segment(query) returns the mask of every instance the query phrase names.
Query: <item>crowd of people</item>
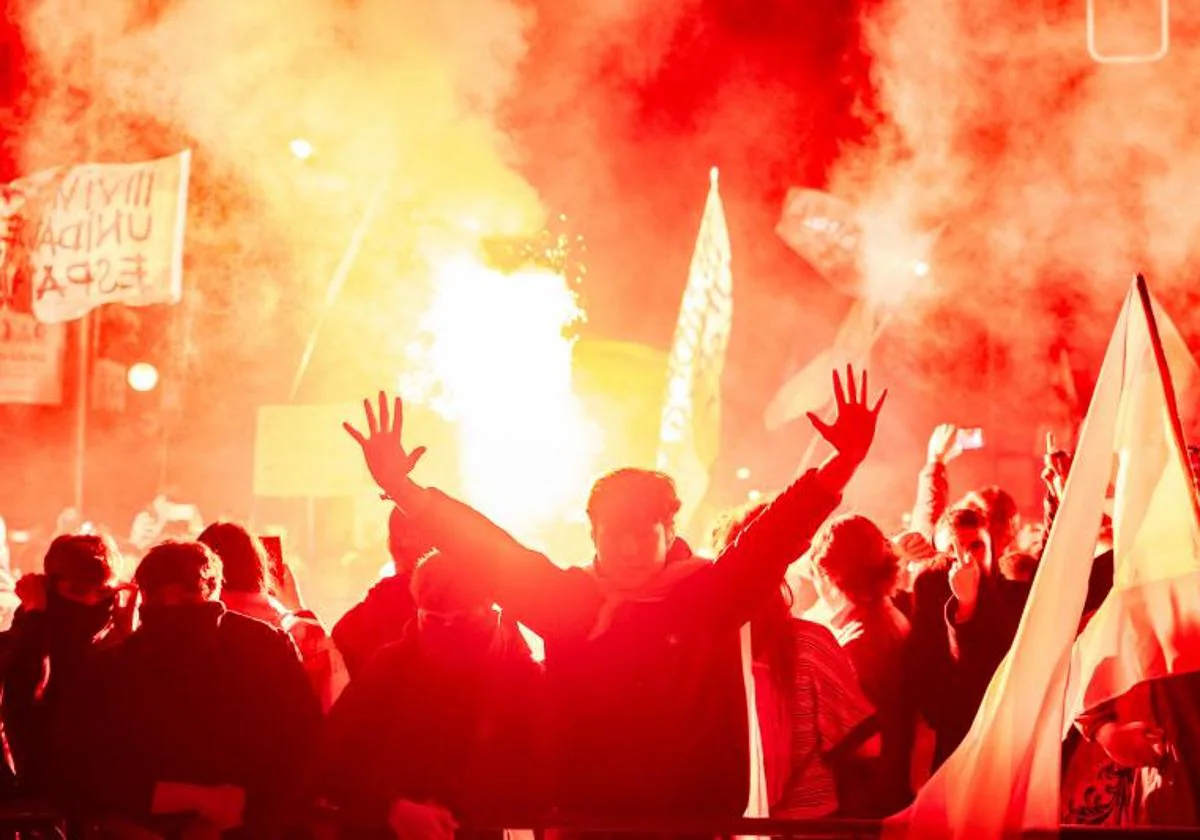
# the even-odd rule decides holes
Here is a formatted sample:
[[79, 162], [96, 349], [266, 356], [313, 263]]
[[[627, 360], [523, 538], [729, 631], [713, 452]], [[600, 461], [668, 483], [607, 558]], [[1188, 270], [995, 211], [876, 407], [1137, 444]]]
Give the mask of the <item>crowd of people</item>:
[[[993, 674], [1012, 643], [1071, 461], [1068, 452], [1047, 448], [1045, 521], [1024, 526], [1011, 495], [993, 486], [952, 499], [948, 472], [961, 440], [952, 426], [934, 430], [908, 531], [890, 536], [862, 515], [835, 515], [845, 489], [871, 448], [886, 395], [870, 399], [867, 376], [834, 374], [835, 417], [811, 420], [834, 454], [768, 501], [726, 514], [713, 530], [713, 558], [697, 553], [674, 532], [680, 501], [668, 475], [641, 469], [620, 469], [595, 482], [586, 505], [596, 549], [591, 565], [566, 568], [526, 547], [474, 509], [410, 477], [424, 450], [405, 448], [399, 400], [366, 401], [366, 430], [348, 425], [390, 510], [391, 571], [330, 629], [305, 607], [289, 574], [277, 571], [261, 540], [233, 522], [209, 525], [195, 541], [174, 539], [151, 546], [127, 581], [113, 542], [95, 534], [64, 533], [50, 544], [41, 573], [23, 575], [15, 584], [20, 606], [0, 642], [0, 685], [10, 800], [45, 802], [71, 817], [100, 823], [115, 836], [287, 836], [324, 803], [336, 813], [342, 836], [393, 836], [427, 840], [555, 821], [726, 820], [743, 816], [755, 795], [764, 813], [785, 819], [882, 818], [898, 812], [966, 736]], [[1200, 753], [1192, 754], [1199, 690], [1186, 678], [1087, 712], [1064, 745], [1063, 820], [1089, 824], [1199, 824], [1191, 792], [1200, 789]], [[1112, 533], [1098, 532], [1087, 610], [1098, 608], [1113, 583]], [[525, 631], [541, 638], [545, 656], [534, 658]]]

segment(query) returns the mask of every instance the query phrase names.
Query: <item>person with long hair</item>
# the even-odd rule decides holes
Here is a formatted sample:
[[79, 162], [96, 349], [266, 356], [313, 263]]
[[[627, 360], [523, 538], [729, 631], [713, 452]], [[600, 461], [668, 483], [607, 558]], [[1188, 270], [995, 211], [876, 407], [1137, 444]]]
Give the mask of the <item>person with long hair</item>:
[[[839, 809], [837, 777], [848, 756], [877, 754], [879, 746], [873, 706], [862, 691], [849, 657], [826, 627], [793, 616], [791, 590], [783, 581], [778, 590], [765, 601], [751, 622], [751, 640], [757, 712], [763, 745], [764, 767], [772, 818], [811, 819], [833, 816]], [[713, 541], [718, 551], [731, 544], [765, 507], [765, 502], [733, 513], [717, 526]]]
[[853, 663], [864, 692], [878, 711], [881, 740], [880, 757], [862, 762], [856, 771], [861, 781], [843, 790], [843, 810], [856, 817], [877, 818], [887, 816], [906, 806], [912, 797], [910, 770], [916, 717], [910, 692], [906, 691], [905, 659], [911, 626], [892, 600], [900, 575], [900, 561], [892, 544], [873, 521], [861, 516], [849, 515], [829, 520], [815, 536], [807, 563], [821, 601], [805, 615], [823, 624], [835, 633]]

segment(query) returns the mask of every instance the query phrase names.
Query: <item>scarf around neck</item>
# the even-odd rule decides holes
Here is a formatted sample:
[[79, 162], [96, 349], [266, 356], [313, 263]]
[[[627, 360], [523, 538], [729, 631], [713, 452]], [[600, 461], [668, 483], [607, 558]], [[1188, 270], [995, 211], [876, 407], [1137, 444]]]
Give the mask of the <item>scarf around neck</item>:
[[593, 640], [607, 632], [618, 609], [627, 604], [645, 604], [662, 602], [680, 582], [706, 566], [710, 565], [710, 561], [697, 557], [683, 539], [677, 537], [668, 550], [666, 560], [660, 572], [642, 586], [634, 590], [627, 590], [615, 586], [605, 578], [594, 560], [583, 569], [594, 581], [604, 599], [592, 630], [589, 634], [589, 640]]

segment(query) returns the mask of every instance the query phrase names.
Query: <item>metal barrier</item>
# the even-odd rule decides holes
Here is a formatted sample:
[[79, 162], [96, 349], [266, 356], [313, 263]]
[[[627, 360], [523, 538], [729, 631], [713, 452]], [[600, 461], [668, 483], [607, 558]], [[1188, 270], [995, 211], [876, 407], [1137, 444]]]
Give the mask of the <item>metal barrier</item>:
[[[727, 821], [663, 819], [615, 820], [586, 818], [543, 817], [507, 821], [505, 828], [532, 831], [539, 840], [619, 840], [623, 837], [659, 840], [696, 840], [702, 838], [729, 840], [739, 837], [777, 838], [781, 840], [876, 840], [884, 834], [884, 824], [879, 821], [829, 819], [815, 820], [740, 819]], [[98, 833], [95, 825], [70, 823], [63, 815], [42, 808], [16, 805], [0, 807], [0, 838], [60, 838], [64, 840], [85, 840], [112, 835], [102, 831]], [[1200, 836], [1200, 828], [1116, 828], [1064, 826], [1057, 832], [1027, 832], [1023, 835], [1030, 840], [1061, 838], [1066, 840], [1158, 840], [1163, 838]], [[391, 836], [385, 829], [378, 832], [345, 831], [336, 809], [318, 808], [309, 817], [299, 820], [306, 827], [280, 833], [280, 838], [313, 838], [317, 840], [335, 840], [342, 837], [365, 838], [385, 838]], [[465, 827], [459, 836], [476, 838], [500, 835], [504, 828], [489, 825]], [[162, 837], [180, 835], [187, 820], [180, 818], [165, 818], [158, 829]], [[238, 835], [250, 838], [250, 833], [242, 831]]]
[[0, 838], [35, 836], [45, 838], [59, 838], [66, 840], [70, 835], [66, 819], [60, 814], [40, 806], [17, 804], [0, 806]]

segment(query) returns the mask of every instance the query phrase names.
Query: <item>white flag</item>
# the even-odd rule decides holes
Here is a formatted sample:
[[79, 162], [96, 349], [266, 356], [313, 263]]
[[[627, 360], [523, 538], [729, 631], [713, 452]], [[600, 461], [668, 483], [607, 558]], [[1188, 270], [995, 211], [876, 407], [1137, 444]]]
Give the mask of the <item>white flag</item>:
[[[1056, 830], [1060, 817], [1061, 742], [1079, 712], [1122, 694], [1142, 681], [1200, 668], [1195, 652], [1200, 644], [1200, 518], [1183, 448], [1176, 402], [1200, 384], [1200, 372], [1169, 319], [1150, 299], [1140, 277], [1127, 297], [1103, 363], [1064, 494], [1012, 648], [994, 676], [971, 729], [959, 748], [926, 785], [911, 808], [888, 823], [888, 831], [915, 837], [1005, 837], [1032, 829]], [[1116, 464], [1114, 589], [1082, 635], [1076, 640], [1114, 456]], [[1156, 323], [1162, 343], [1154, 341]]]
[[667, 392], [662, 417], [657, 465], [675, 479], [683, 506], [679, 518], [681, 527], [685, 527], [706, 492], [710, 471], [718, 452], [720, 433], [720, 386], [732, 322], [732, 281], [730, 241], [714, 168], [707, 200], [690, 268], [668, 364]]
[[781, 216], [776, 228], [777, 235], [829, 282], [841, 290], [852, 294], [856, 293], [859, 280], [859, 262], [863, 230], [853, 207], [843, 200], [824, 192], [802, 188], [790, 188], [787, 194]]

